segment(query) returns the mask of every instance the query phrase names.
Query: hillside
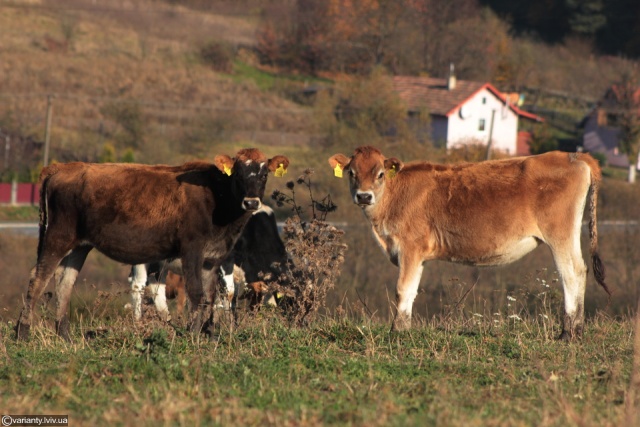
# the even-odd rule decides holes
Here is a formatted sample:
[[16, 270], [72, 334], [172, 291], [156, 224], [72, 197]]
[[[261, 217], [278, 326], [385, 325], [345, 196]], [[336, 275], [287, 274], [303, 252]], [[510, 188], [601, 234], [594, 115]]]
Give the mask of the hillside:
[[[135, 149], [137, 161], [148, 163], [176, 163], [189, 158], [209, 155], [213, 143], [254, 140], [297, 141], [296, 136], [308, 130], [308, 114], [301, 106], [263, 87], [278, 84], [279, 79], [256, 70], [254, 57], [246, 47], [252, 45], [256, 19], [249, 17], [222, 16], [206, 12], [194, 12], [179, 6], [168, 6], [158, 2], [112, 3], [102, 8], [77, 1], [50, 2], [44, 1], [13, 6], [0, 5], [0, 14], [2, 65], [0, 69], [0, 128], [19, 134], [43, 137], [47, 97], [53, 94], [52, 158], [56, 158], [56, 151], [71, 150], [79, 159], [96, 160], [106, 142], [114, 145], [118, 153], [131, 146]], [[221, 57], [233, 61], [233, 68], [227, 72], [214, 71], [216, 57], [209, 63], [203, 53], [210, 46], [231, 49]]]
[[[366, 25], [346, 45], [333, 31], [331, 24], [349, 24], [342, 15], [326, 15], [324, 3], [309, 0], [310, 10], [297, 3], [246, 0], [235, 2], [190, 0], [165, 2], [156, 0], [114, 1], [104, 5], [86, 0], [27, 0], [0, 3], [0, 53], [0, 131], [18, 140], [1, 151], [3, 169], [0, 178], [6, 180], [18, 175], [21, 180], [33, 179], [39, 169], [40, 151], [17, 156], [21, 137], [44, 141], [48, 99], [52, 104], [51, 160], [119, 161], [130, 160], [146, 163], [178, 163], [195, 157], [204, 158], [223, 150], [231, 152], [240, 146], [283, 147], [287, 154], [310, 162], [300, 168], [325, 164], [307, 153], [307, 148], [336, 144], [349, 147], [363, 143], [386, 144], [382, 130], [403, 126], [389, 119], [389, 97], [372, 82], [365, 90], [358, 89], [374, 68], [353, 51], [338, 51], [337, 46], [358, 49], [360, 39], [367, 41], [377, 33]], [[526, 95], [524, 108], [545, 116], [555, 138], [574, 144], [580, 133], [576, 126], [604, 91], [631, 62], [620, 58], [596, 56], [586, 41], [573, 38], [552, 46], [530, 38], [511, 36], [509, 24], [472, 0], [459, 0], [466, 7], [457, 14], [452, 5], [427, 11], [429, 33], [424, 33], [418, 18], [398, 8], [387, 11], [406, 24], [381, 35], [379, 65], [387, 74], [420, 73], [443, 76], [454, 61], [460, 79], [489, 80], [505, 92], [515, 90]], [[347, 100], [360, 116], [354, 123], [337, 123], [333, 114]], [[313, 104], [302, 92], [310, 84], [315, 90], [330, 87], [322, 102]], [[314, 70], [308, 70], [308, 63], [322, 48], [327, 59]], [[265, 46], [265, 28], [275, 27], [273, 45]], [[279, 50], [272, 61], [264, 50], [270, 46]], [[399, 133], [408, 146], [415, 145], [410, 135]], [[373, 10], [369, 18], [378, 23], [381, 11]], [[365, 67], [350, 74], [355, 62]], [[444, 160], [444, 153], [429, 153]], [[285, 32], [289, 27], [301, 34]], [[370, 123], [381, 118], [387, 122]], [[495, 37], [485, 37], [489, 30]]]

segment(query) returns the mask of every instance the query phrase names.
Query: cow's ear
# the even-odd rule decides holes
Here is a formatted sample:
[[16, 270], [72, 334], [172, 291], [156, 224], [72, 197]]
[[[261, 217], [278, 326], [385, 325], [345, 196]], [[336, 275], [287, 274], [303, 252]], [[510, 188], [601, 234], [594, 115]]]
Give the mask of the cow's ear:
[[285, 175], [287, 171], [289, 164], [289, 159], [285, 156], [281, 155], [277, 155], [268, 161], [268, 167], [270, 171], [274, 173], [276, 177], [281, 177]]
[[390, 158], [386, 158], [384, 162], [384, 166], [387, 171], [387, 176], [390, 178], [394, 178], [397, 173], [401, 170], [404, 165], [403, 162], [398, 159], [394, 157]]
[[328, 159], [329, 164], [334, 171], [334, 176], [341, 178], [342, 176], [342, 171], [348, 167], [350, 162], [349, 158], [342, 154], [336, 154]]
[[384, 164], [385, 170], [394, 169], [398, 172], [403, 168], [404, 164], [402, 161], [394, 157], [392, 157], [390, 158], [385, 159]]
[[226, 155], [216, 155], [214, 159], [214, 164], [219, 170], [227, 175], [231, 176], [233, 169], [234, 162], [232, 158]]

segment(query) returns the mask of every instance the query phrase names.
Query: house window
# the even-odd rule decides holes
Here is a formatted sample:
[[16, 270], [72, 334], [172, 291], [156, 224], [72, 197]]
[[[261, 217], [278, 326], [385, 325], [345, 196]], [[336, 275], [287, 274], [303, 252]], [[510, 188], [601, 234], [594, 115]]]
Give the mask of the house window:
[[485, 119], [479, 119], [479, 123], [478, 130], [481, 131], [485, 131]]
[[487, 99], [486, 97], [482, 97], [482, 103], [483, 105], [486, 104]]

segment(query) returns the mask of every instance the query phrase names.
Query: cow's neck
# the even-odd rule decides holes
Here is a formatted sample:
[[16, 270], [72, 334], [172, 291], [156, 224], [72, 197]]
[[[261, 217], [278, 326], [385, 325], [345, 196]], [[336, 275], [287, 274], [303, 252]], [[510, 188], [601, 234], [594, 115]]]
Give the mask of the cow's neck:
[[385, 227], [383, 225], [384, 219], [383, 210], [379, 209], [379, 205], [376, 205], [361, 209], [365, 216], [369, 221], [372, 227], [377, 234], [382, 236], [386, 234], [384, 231]]
[[230, 178], [220, 174], [214, 178], [214, 185], [212, 189], [215, 195], [215, 201], [216, 205], [212, 214], [213, 225], [220, 227], [231, 227], [240, 230], [245, 226], [252, 214], [242, 208], [243, 198], [233, 193]]
[[377, 243], [380, 247], [387, 255], [393, 264], [398, 265], [398, 248], [396, 236], [393, 236], [392, 231], [385, 224], [384, 209], [380, 209], [380, 204], [363, 210], [364, 215], [369, 221], [372, 227], [372, 231]]

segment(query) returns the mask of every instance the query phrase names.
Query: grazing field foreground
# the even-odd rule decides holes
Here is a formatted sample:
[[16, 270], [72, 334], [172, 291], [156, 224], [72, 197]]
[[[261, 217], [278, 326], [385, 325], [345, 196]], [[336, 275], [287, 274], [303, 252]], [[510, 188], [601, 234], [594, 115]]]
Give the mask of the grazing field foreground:
[[217, 342], [204, 342], [180, 329], [155, 321], [135, 326], [130, 317], [98, 316], [72, 323], [70, 344], [55, 337], [49, 324], [35, 324], [30, 342], [17, 342], [12, 338], [11, 323], [3, 323], [1, 329], [4, 349], [0, 348], [0, 406], [4, 414], [68, 414], [70, 425], [259, 425], [296, 426], [330, 424], [379, 426], [398, 425], [468, 425], [603, 426], [640, 425], [634, 391], [630, 387], [633, 368], [633, 319], [613, 319], [600, 315], [587, 321], [583, 340], [569, 344], [554, 340], [562, 325], [543, 315], [536, 318], [441, 317], [402, 333], [389, 333], [388, 324], [338, 317], [318, 319], [305, 328], [291, 328], [276, 314], [263, 311], [256, 318], [245, 317], [233, 334], [222, 327]]

